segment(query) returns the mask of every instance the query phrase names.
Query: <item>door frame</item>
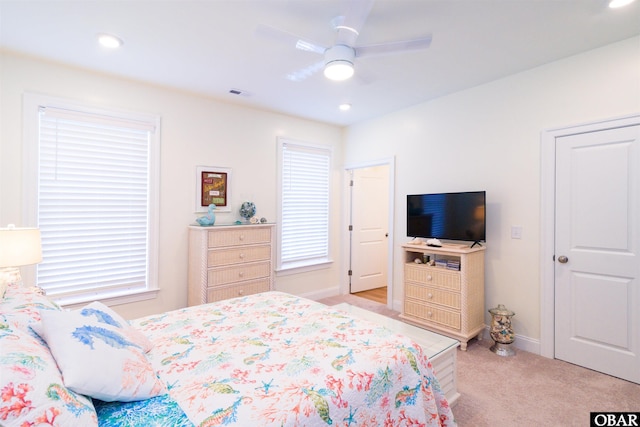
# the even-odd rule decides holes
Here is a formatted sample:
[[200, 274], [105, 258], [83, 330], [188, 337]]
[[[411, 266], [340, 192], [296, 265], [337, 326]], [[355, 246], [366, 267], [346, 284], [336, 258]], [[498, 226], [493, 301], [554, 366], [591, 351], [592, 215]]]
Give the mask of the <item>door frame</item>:
[[[343, 230], [348, 230], [350, 223], [352, 206], [351, 208], [352, 195], [350, 184], [350, 171], [356, 169], [360, 169], [377, 166], [388, 166], [388, 182], [389, 186], [388, 197], [389, 205], [388, 222], [388, 231], [389, 235], [387, 240], [388, 246], [388, 257], [387, 261], [388, 265], [387, 307], [393, 310], [393, 294], [394, 282], [393, 277], [394, 273], [393, 266], [394, 253], [393, 249], [394, 245], [394, 232], [393, 232], [395, 205], [395, 156], [393, 157], [370, 161], [345, 165], [344, 170], [344, 183], [345, 193], [343, 198], [345, 207], [343, 216], [344, 220]], [[351, 237], [343, 240], [344, 265], [347, 267], [344, 272], [341, 289], [341, 294], [350, 294], [349, 284], [348, 267], [350, 266], [351, 254]]]
[[640, 124], [640, 114], [630, 115], [542, 131], [541, 139], [541, 184], [540, 215], [541, 219], [540, 248], [540, 335], [540, 355], [549, 358], [555, 358], [555, 263], [554, 259], [555, 251], [555, 167], [556, 163], [555, 144], [556, 138], [578, 134]]

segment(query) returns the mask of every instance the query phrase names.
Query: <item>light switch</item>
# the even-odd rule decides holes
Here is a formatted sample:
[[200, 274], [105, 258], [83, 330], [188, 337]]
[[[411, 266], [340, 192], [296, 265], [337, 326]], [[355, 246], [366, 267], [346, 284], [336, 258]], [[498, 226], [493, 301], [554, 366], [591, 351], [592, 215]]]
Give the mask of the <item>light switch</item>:
[[522, 226], [512, 226], [511, 229], [511, 238], [514, 239], [521, 239], [522, 237]]

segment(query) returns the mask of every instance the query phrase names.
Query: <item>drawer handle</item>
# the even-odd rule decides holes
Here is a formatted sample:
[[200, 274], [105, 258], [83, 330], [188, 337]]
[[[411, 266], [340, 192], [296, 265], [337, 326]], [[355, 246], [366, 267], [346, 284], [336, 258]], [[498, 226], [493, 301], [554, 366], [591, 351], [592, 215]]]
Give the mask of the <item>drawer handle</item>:
[[244, 294], [244, 290], [243, 289], [239, 289], [241, 290], [238, 290], [238, 295], [242, 295]]
[[427, 315], [427, 317], [431, 318], [433, 315], [433, 313], [432, 312], [428, 312]]
[[431, 281], [432, 280], [432, 276], [430, 275], [428, 275], [427, 278], [428, 281]]
[[240, 271], [239, 273], [239, 277], [243, 277], [244, 276], [244, 272]]
[[240, 259], [244, 259], [245, 258], [245, 254], [244, 253], [240, 253], [239, 257]]
[[245, 239], [244, 235], [240, 235], [239, 238], [240, 241], [243, 241]]
[[428, 293], [427, 296], [428, 299], [432, 299], [433, 298], [433, 294], [432, 293]]

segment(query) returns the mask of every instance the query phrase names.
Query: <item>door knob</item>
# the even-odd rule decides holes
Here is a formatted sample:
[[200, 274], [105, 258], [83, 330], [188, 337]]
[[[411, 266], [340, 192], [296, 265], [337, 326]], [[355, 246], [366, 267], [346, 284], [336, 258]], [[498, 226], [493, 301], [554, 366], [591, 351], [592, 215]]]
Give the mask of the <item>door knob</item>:
[[568, 257], [567, 257], [563, 255], [558, 257], [558, 262], [563, 263], [563, 264], [568, 262]]

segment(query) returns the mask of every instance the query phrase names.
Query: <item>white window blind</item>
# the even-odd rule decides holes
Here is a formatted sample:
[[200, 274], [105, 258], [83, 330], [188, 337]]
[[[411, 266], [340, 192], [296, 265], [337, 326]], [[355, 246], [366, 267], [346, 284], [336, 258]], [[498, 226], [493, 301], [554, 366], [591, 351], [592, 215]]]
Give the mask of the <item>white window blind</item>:
[[331, 153], [329, 149], [283, 141], [281, 148], [281, 211], [279, 264], [282, 269], [304, 266], [327, 262], [329, 258], [329, 222], [330, 182], [330, 161]]
[[151, 225], [150, 210], [152, 205], [151, 178], [151, 136], [155, 131], [155, 123], [43, 106], [39, 111], [38, 224], [41, 231], [43, 258], [37, 269], [37, 283], [52, 296], [70, 300], [89, 295], [94, 299], [148, 289], [149, 282]]

